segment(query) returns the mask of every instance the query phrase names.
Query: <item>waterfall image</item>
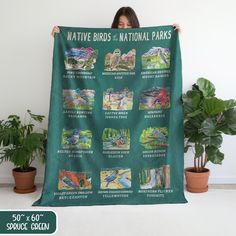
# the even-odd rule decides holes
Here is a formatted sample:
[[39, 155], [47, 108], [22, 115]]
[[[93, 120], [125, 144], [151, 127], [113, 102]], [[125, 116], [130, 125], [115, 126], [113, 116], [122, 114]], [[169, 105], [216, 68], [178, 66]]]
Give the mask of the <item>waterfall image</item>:
[[140, 188], [142, 189], [146, 189], [165, 188], [170, 188], [170, 169], [169, 165], [164, 165], [159, 168], [141, 169], [140, 174], [139, 172]]

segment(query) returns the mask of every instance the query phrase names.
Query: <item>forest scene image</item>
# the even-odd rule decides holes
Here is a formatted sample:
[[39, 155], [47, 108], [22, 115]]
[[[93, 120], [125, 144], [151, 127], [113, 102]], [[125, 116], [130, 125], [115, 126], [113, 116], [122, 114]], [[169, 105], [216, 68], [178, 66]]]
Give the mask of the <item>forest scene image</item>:
[[103, 170], [100, 173], [100, 184], [101, 182], [100, 188], [103, 189], [126, 189], [131, 187], [131, 170], [129, 169], [119, 169], [113, 168], [115, 169]]
[[92, 110], [94, 105], [95, 90], [81, 89], [78, 88], [74, 90], [63, 90], [63, 105], [65, 109], [69, 109], [86, 110]]
[[65, 52], [65, 59], [64, 61], [66, 70], [89, 70], [94, 69], [94, 65], [96, 62], [96, 61], [98, 54], [98, 50], [94, 50], [92, 47], [86, 48], [81, 47], [83, 48], [72, 48], [66, 51]]
[[134, 69], [135, 65], [136, 50], [134, 49], [130, 50], [127, 54], [122, 54], [120, 49], [118, 48], [111, 53], [106, 54], [105, 59], [105, 71], [130, 71]]
[[166, 188], [170, 188], [170, 167], [169, 165], [165, 165], [159, 168], [141, 169], [141, 170], [139, 174], [140, 186], [141, 189], [147, 189]]
[[118, 130], [110, 128], [105, 128], [102, 135], [103, 145], [103, 149], [106, 150], [129, 150], [130, 148], [130, 130], [128, 129], [122, 129]]
[[92, 132], [89, 130], [71, 129], [63, 129], [62, 134], [62, 148], [71, 148], [86, 149], [90, 149], [92, 144]]
[[151, 149], [162, 148], [167, 147], [168, 143], [168, 131], [166, 127], [149, 127], [147, 128], [142, 130], [139, 141], [142, 146], [146, 149]]
[[166, 69], [170, 67], [170, 51], [168, 48], [156, 47], [152, 47], [152, 48], [142, 55], [142, 69]]
[[114, 89], [112, 88], [110, 88], [103, 92], [103, 110], [132, 110], [133, 104], [133, 92], [128, 90], [126, 87], [125, 89], [118, 91], [114, 91]]
[[150, 89], [142, 91], [140, 97], [139, 109], [141, 110], [160, 109], [165, 109], [170, 108], [170, 100], [169, 89], [167, 88], [155, 87], [150, 88]]
[[92, 188], [91, 179], [92, 181], [91, 174], [92, 173], [80, 172], [75, 172], [63, 170], [60, 170], [59, 174], [58, 183], [58, 190], [73, 190], [80, 189], [78, 190], [86, 189], [90, 189]]

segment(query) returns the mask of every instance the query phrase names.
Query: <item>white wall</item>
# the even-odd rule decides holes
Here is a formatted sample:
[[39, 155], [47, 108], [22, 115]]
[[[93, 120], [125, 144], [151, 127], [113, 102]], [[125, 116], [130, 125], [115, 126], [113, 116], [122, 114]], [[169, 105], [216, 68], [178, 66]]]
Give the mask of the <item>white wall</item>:
[[[183, 0], [175, 1], [167, 0], [163, 1], [157, 0], [118, 0], [114, 1], [108, 0], [66, 0], [40, 0], [0, 0], [0, 7], [0, 119], [4, 119], [11, 113], [16, 113], [24, 116], [26, 109], [30, 109], [36, 113], [48, 116], [51, 79], [51, 67], [53, 39], [50, 35], [53, 25], [92, 27], [110, 27], [115, 13], [121, 6], [130, 6], [134, 8], [139, 18], [141, 26], [152, 26], [179, 23], [182, 29], [181, 37], [184, 91], [200, 77], [205, 77], [211, 80], [216, 86], [218, 96], [225, 99], [235, 98], [236, 78], [235, 61], [236, 49], [235, 45], [236, 41], [236, 16], [235, 12], [236, 4], [235, 0], [203, 0], [193, 1]], [[225, 159], [222, 166], [207, 165], [212, 171], [210, 183], [236, 183], [236, 159], [233, 154], [236, 142], [236, 137], [226, 136], [222, 150], [225, 154]], [[4, 162], [0, 167], [0, 182], [12, 182], [11, 171], [12, 165]], [[37, 182], [42, 182], [44, 166], [34, 163], [38, 170]], [[190, 166], [192, 161], [188, 153], [185, 165]], [[42, 124], [46, 128], [47, 120]]]

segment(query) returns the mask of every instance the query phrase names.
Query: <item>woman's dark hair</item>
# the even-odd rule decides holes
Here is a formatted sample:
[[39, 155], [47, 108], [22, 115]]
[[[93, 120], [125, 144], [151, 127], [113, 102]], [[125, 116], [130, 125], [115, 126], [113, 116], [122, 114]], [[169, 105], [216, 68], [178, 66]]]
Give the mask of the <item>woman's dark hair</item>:
[[137, 16], [134, 10], [130, 7], [121, 7], [117, 12], [114, 18], [113, 22], [111, 26], [111, 28], [118, 28], [119, 20], [120, 16], [126, 16], [131, 25], [132, 28], [139, 28], [140, 26]]

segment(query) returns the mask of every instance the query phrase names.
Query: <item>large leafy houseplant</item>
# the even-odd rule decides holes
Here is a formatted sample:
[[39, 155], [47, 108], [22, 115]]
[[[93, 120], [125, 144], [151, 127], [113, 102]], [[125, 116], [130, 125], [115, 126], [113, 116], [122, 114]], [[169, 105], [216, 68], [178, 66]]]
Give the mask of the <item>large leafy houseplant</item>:
[[35, 125], [37, 123], [41, 123], [45, 117], [41, 115], [36, 115], [27, 110], [27, 122], [22, 122], [19, 116], [15, 115], [11, 115], [5, 120], [0, 120], [0, 161], [8, 161], [12, 162], [17, 169], [22, 172], [26, 172], [30, 170], [30, 166], [33, 160], [37, 159], [44, 160], [45, 155], [46, 129], [39, 132], [34, 131]]
[[209, 161], [215, 164], [221, 164], [224, 158], [224, 154], [219, 150], [223, 141], [223, 137], [222, 134], [232, 135], [236, 135], [236, 100], [231, 99], [225, 100], [220, 99], [215, 96], [215, 86], [208, 80], [204, 78], [199, 78], [196, 83], [192, 85], [192, 89], [183, 94], [182, 99], [184, 107], [184, 124], [185, 146], [185, 151], [186, 153], [190, 147], [194, 152], [194, 172], [204, 172], [205, 166]]

